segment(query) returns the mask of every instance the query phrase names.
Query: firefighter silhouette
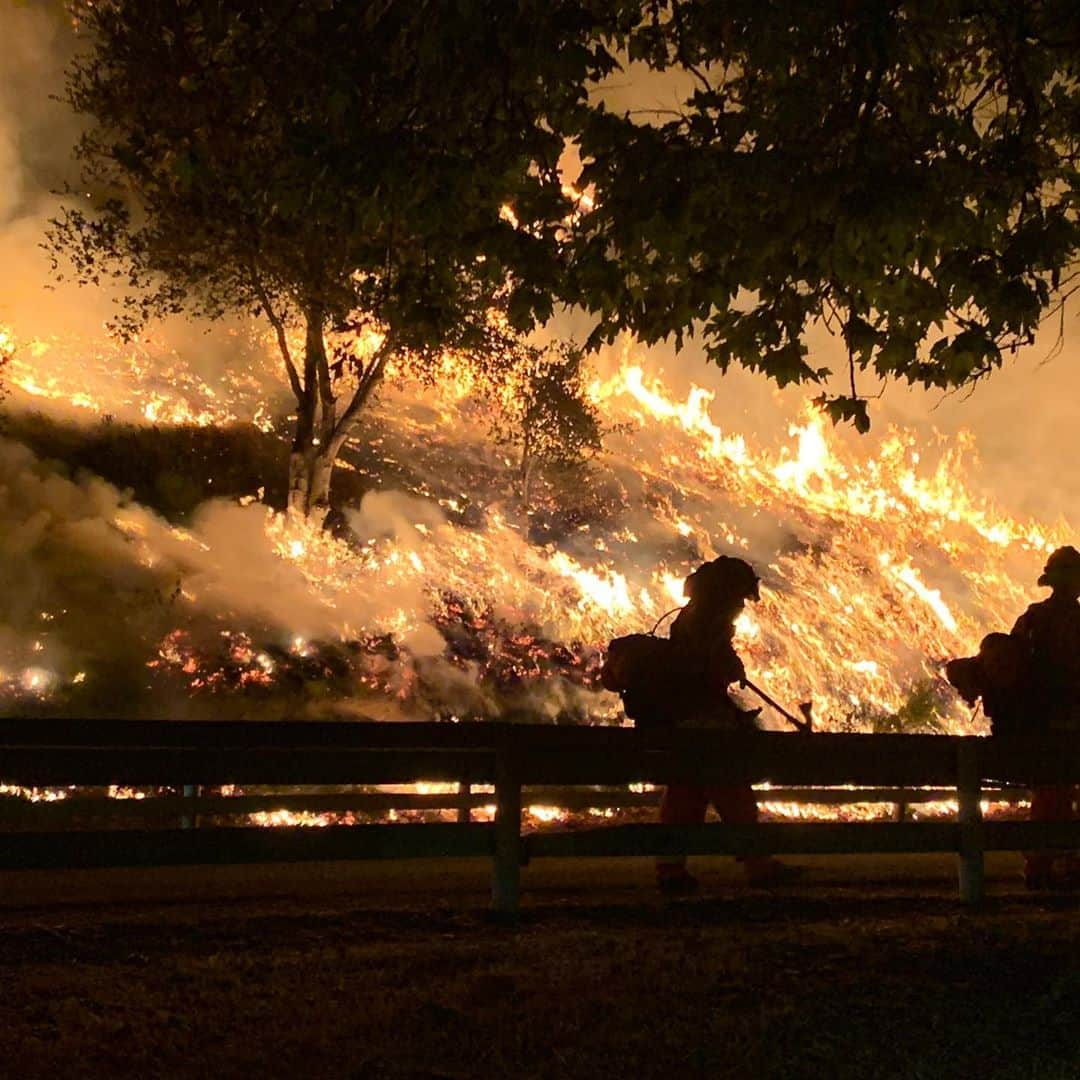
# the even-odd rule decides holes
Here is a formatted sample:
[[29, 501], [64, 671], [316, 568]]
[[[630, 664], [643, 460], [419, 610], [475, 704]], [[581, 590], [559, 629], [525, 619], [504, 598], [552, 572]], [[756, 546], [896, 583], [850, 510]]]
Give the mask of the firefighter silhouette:
[[[602, 678], [605, 686], [620, 691], [626, 711], [639, 727], [713, 728], [723, 730], [752, 730], [759, 710], [744, 710], [729, 696], [728, 687], [745, 679], [745, 670], [733, 644], [736, 621], [748, 600], [759, 600], [759, 578], [745, 560], [723, 556], [702, 565], [685, 579], [684, 594], [688, 601], [673, 622], [668, 640], [640, 634], [612, 641]], [[661, 801], [660, 819], [663, 824], [693, 824], [703, 822], [710, 803], [725, 823], [753, 823], [759, 818], [756, 800], [750, 783], [716, 786], [668, 785]], [[659, 856], [656, 863], [658, 886], [667, 894], [691, 893], [699, 883], [687, 870], [685, 855]], [[741, 859], [748, 881], [763, 885], [781, 883], [798, 875], [799, 871], [770, 857], [748, 857]]]
[[[1050, 597], [1032, 605], [1018, 618], [1009, 635], [995, 633], [983, 638], [978, 655], [951, 661], [946, 665], [946, 676], [970, 705], [981, 699], [994, 735], [1080, 731], [1080, 552], [1070, 545], [1052, 552], [1037, 583], [1052, 588]], [[1025, 853], [1024, 878], [1030, 889], [1080, 887], [1080, 864], [1075, 855], [1038, 851]], [[1033, 787], [1030, 820], [1047, 822], [1075, 820], [1080, 789], [1071, 785], [1046, 785]]]

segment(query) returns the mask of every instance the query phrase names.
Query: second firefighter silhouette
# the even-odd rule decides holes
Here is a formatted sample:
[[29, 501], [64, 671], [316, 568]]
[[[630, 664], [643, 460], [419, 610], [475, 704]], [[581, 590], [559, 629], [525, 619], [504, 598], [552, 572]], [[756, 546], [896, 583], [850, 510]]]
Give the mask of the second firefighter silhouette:
[[[976, 656], [952, 660], [946, 666], [946, 676], [970, 705], [981, 699], [985, 713], [991, 719], [992, 735], [1033, 734], [1080, 730], [1080, 552], [1069, 545], [1052, 552], [1037, 583], [1053, 590], [1049, 598], [1031, 605], [1017, 620], [1009, 634], [993, 633], [985, 637]], [[1025, 855], [1025, 879], [1030, 888], [1080, 888], [1080, 862], [1075, 855], [1060, 856], [1052, 852], [1030, 852]], [[1080, 789], [1070, 785], [1046, 785], [1033, 788], [1030, 818], [1034, 821], [1068, 821], [1077, 818], [1076, 803]]]
[[[669, 640], [638, 634], [612, 641], [602, 677], [605, 686], [619, 691], [628, 716], [640, 727], [704, 727], [733, 730], [752, 729], [759, 710], [743, 710], [730, 698], [727, 688], [745, 678], [745, 669], [733, 645], [736, 621], [748, 600], [759, 601], [759, 579], [750, 565], [741, 559], [723, 556], [702, 565], [685, 580], [684, 593], [688, 601], [671, 626]], [[725, 823], [753, 823], [759, 815], [751, 784], [704, 787], [671, 784], [664, 792], [660, 814], [662, 824], [693, 824], [703, 822], [710, 803]], [[698, 882], [687, 870], [685, 855], [657, 858], [657, 879], [662, 892], [677, 893], [693, 892]], [[749, 882], [756, 884], [774, 884], [797, 876], [797, 870], [767, 856], [741, 859]]]

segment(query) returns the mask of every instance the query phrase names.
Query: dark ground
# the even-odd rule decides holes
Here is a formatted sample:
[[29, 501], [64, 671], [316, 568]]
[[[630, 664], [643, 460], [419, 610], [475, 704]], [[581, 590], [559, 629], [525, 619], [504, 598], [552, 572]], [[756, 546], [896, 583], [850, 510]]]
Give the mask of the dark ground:
[[696, 860], [705, 888], [695, 899], [665, 902], [654, 894], [646, 860], [538, 861], [525, 872], [525, 909], [518, 927], [494, 924], [485, 912], [488, 866], [482, 861], [6, 874], [0, 906], [0, 1075], [16, 1077], [669, 1077], [1080, 1078], [1080, 895], [1034, 895], [1023, 891], [1015, 855], [990, 860], [989, 899], [980, 911], [964, 911], [957, 900], [951, 858], [862, 856], [804, 860], [808, 878], [782, 894], [746, 889], [726, 859]]

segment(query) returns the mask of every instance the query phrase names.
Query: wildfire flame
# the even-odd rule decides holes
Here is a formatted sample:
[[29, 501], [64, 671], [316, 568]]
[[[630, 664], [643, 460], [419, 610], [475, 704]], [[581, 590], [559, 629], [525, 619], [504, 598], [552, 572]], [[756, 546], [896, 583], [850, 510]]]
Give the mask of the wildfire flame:
[[[359, 530], [353, 543], [262, 507], [264, 536], [276, 559], [302, 576], [313, 602], [328, 612], [339, 642], [354, 642], [367, 659], [352, 674], [360, 712], [379, 694], [408, 716], [421, 673], [473, 690], [473, 702], [459, 708], [454, 693], [440, 714], [451, 718], [474, 710], [492, 671], [513, 682], [535, 716], [554, 716], [572, 705], [575, 715], [607, 723], [621, 719], [617, 699], [597, 689], [593, 675], [610, 637], [650, 628], [682, 600], [681, 582], [696, 563], [724, 552], [749, 558], [763, 578], [760, 604], [749, 607], [738, 623], [738, 643], [751, 678], [785, 703], [810, 700], [823, 727], [860, 729], [902, 711], [918, 693], [926, 698], [926, 717], [949, 730], [971, 730], [973, 720], [940, 678], [943, 659], [973, 651], [988, 628], [1007, 626], [1033, 597], [1031, 585], [1046, 551], [1068, 540], [1064, 529], [1012, 516], [975, 492], [968, 477], [973, 446], [964, 435], [934, 449], [935, 464], [909, 431], [893, 430], [874, 449], [854, 451], [811, 409], [790, 424], [787, 442], [775, 451], [719, 426], [710, 413], [713, 394], [697, 386], [681, 399], [629, 355], [608, 378], [596, 379], [588, 391], [612, 430], [595, 472], [606, 495], [556, 535], [536, 538], [534, 516], [525, 514], [491, 477], [504, 468], [470, 404], [473, 382], [470, 373], [448, 356], [434, 388], [401, 381], [385, 388], [372, 414], [379, 433], [370, 443], [391, 467], [420, 449], [444, 461], [443, 475], [412, 473], [391, 531]], [[164, 366], [150, 343], [135, 351], [40, 341], [16, 342], [8, 335], [15, 397], [146, 422], [215, 425], [242, 419], [262, 426], [281, 390], [268, 355], [252, 370], [230, 371], [213, 387], [171, 354]], [[150, 647], [146, 662], [155, 670], [183, 675], [192, 692], [272, 687], [289, 665], [318, 659], [326, 642], [296, 639], [276, 652], [215, 610], [221, 644], [212, 658], [183, 624]], [[13, 696], [70, 688], [78, 673], [1, 660], [0, 684]], [[475, 486], [455, 480], [454, 459], [487, 468]], [[117, 522], [141, 543], [146, 566], [159, 557], [135, 525]], [[354, 600], [360, 594], [381, 598], [357, 619]], [[460, 624], [466, 624], [476, 656], [456, 644]], [[201, 598], [185, 584], [179, 598], [197, 610]], [[345, 468], [369, 469], [346, 455]]]

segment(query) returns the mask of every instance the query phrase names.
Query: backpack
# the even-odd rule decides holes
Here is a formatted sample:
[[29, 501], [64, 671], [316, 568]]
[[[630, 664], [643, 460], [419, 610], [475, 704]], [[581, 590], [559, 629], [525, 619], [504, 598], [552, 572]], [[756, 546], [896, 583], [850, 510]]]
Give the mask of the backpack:
[[600, 675], [601, 686], [620, 694], [627, 716], [634, 720], [637, 728], [655, 728], [669, 725], [674, 720], [671, 698], [671, 680], [672, 644], [669, 639], [639, 633], [616, 638], [610, 644]]

